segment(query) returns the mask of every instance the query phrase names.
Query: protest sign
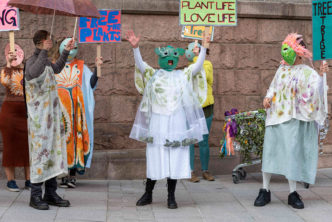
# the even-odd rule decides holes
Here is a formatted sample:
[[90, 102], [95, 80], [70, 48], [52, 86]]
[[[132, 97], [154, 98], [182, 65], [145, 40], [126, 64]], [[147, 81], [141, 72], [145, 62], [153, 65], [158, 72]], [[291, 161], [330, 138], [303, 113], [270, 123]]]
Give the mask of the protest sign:
[[101, 16], [99, 19], [93, 18], [81, 17], [79, 20], [79, 43], [102, 43], [121, 42], [121, 11], [117, 10], [98, 10]]
[[312, 22], [313, 44], [313, 60], [319, 60], [332, 59], [332, 0], [314, 0], [312, 3]]
[[[182, 31], [181, 37], [183, 38], [187, 38], [192, 39], [202, 40], [204, 31], [205, 31], [205, 26], [183, 26]], [[210, 26], [209, 34], [211, 35], [211, 41], [213, 41], [214, 27], [212, 26]]]
[[180, 21], [180, 25], [187, 25], [208, 26], [237, 26], [237, 11], [236, 0], [180, 0], [180, 14], [179, 19]]
[[[326, 59], [332, 59], [332, 0], [312, 0], [312, 23], [313, 45], [313, 60], [323, 60], [324, 64]], [[327, 92], [328, 90], [326, 72], [323, 75], [323, 88], [324, 96], [325, 112], [328, 113], [328, 107]]]
[[[99, 10], [100, 15], [100, 19], [94, 18], [81, 17], [79, 20], [79, 28], [78, 35], [79, 43], [97, 43], [97, 57], [101, 56], [101, 43], [110, 43], [121, 42], [121, 10]], [[97, 74], [100, 78], [101, 74], [101, 67], [97, 65]]]
[[1, 0], [0, 5], [0, 31], [10, 31], [19, 30], [19, 10], [16, 8], [7, 6], [7, 4], [9, 0]]

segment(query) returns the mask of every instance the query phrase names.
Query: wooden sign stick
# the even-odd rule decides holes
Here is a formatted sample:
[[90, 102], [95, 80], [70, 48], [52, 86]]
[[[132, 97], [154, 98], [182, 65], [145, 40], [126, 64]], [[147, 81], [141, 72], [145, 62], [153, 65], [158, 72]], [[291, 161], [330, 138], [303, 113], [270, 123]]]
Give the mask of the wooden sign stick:
[[[97, 44], [97, 58], [101, 57], [101, 44], [99, 44], [101, 43]], [[100, 77], [101, 77], [101, 66], [99, 65], [97, 65], [97, 76]]]
[[208, 41], [207, 43], [205, 38], [210, 35], [210, 27], [208, 26], [205, 27], [204, 35], [204, 39], [203, 40], [205, 44], [204, 46], [205, 48], [209, 48], [209, 43]]
[[[327, 84], [327, 80], [326, 73], [324, 73], [323, 76], [323, 86], [324, 98], [325, 108], [325, 112], [328, 113], [328, 106], [327, 93], [328, 89]], [[325, 64], [327, 63], [326, 60], [323, 60], [322, 63]]]
[[10, 49], [11, 52], [15, 52], [15, 42], [14, 31], [10, 31], [9, 34]]
[[76, 36], [76, 31], [77, 27], [78, 17], [76, 17], [74, 29], [73, 38], [74, 40]]

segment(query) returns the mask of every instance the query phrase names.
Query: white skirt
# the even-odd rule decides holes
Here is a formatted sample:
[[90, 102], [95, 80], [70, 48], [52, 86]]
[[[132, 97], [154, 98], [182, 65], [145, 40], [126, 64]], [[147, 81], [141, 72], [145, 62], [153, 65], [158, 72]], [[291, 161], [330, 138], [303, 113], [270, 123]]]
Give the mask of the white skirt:
[[[191, 177], [190, 160], [190, 151], [189, 146], [172, 147], [148, 143], [146, 151], [147, 165], [147, 178], [154, 180], [158, 180], [166, 178], [177, 179], [186, 179]], [[161, 133], [174, 132], [182, 132], [186, 130], [187, 126], [186, 115], [182, 108], [180, 112], [176, 112], [171, 116], [152, 113], [150, 124], [150, 131], [153, 132], [159, 131]], [[171, 117], [174, 121], [168, 121]]]

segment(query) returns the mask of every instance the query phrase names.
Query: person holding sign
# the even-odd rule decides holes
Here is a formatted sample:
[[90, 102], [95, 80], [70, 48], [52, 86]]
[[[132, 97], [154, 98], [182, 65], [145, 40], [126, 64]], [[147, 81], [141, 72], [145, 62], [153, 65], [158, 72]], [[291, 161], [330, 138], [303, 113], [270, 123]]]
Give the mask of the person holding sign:
[[[49, 205], [54, 205], [62, 207], [66, 207], [70, 206], [69, 200], [64, 200], [56, 193], [57, 185], [56, 177], [68, 174], [65, 130], [62, 121], [61, 109], [57, 89], [57, 85], [54, 74], [59, 73], [64, 67], [69, 54], [70, 50], [74, 48], [74, 40], [70, 40], [59, 59], [53, 64], [48, 59], [48, 51], [52, 48], [53, 44], [48, 32], [44, 30], [40, 30], [35, 33], [33, 39], [36, 49], [34, 53], [27, 61], [25, 69], [25, 87], [26, 101], [28, 113], [28, 129], [31, 171], [31, 191], [30, 206], [39, 210], [49, 210]], [[42, 185], [45, 181], [45, 194], [42, 199]]]
[[[205, 59], [203, 66], [206, 74], [207, 86], [208, 87], [207, 94], [207, 98], [205, 102], [202, 106], [208, 129], [210, 131], [213, 115], [214, 98], [213, 95], [213, 67], [211, 62]], [[206, 134], [203, 141], [199, 142], [199, 150], [200, 154], [201, 166], [203, 173], [203, 179], [210, 181], [214, 181], [214, 177], [210, 173], [208, 170], [209, 160], [210, 155], [209, 150], [209, 145], [208, 141], [209, 137], [209, 134]], [[188, 60], [190, 65], [197, 62], [198, 57], [200, 50], [200, 44], [197, 42], [193, 42], [189, 44], [185, 54]], [[201, 180], [195, 175], [194, 170], [195, 150], [194, 145], [190, 145], [190, 163], [192, 172], [190, 181], [195, 183]], [[207, 49], [207, 55], [209, 55], [209, 49]]]
[[134, 31], [129, 31], [126, 36], [133, 48], [136, 67], [135, 70], [135, 85], [140, 94], [144, 94], [137, 112], [134, 124], [130, 134], [130, 138], [147, 143], [146, 153], [147, 163], [147, 181], [144, 195], [137, 202], [136, 206], [142, 206], [152, 203], [152, 192], [157, 180], [167, 178], [168, 190], [168, 198], [167, 202], [168, 208], [173, 209], [177, 208], [175, 197], [176, 184], [178, 179], [188, 179], [191, 177], [190, 163], [190, 151], [189, 146], [203, 140], [203, 135], [208, 133], [205, 118], [201, 106], [205, 101], [207, 91], [205, 75], [203, 64], [210, 37], [209, 35], [204, 39], [200, 54], [196, 63], [182, 70], [175, 70], [181, 55], [184, 55], [185, 50], [181, 48], [174, 48], [171, 46], [155, 48], [155, 52], [159, 58], [160, 69], [154, 69], [148, 65], [143, 61], [138, 47], [140, 38], [135, 36]]
[[[94, 115], [93, 117], [95, 101], [93, 92], [96, 88], [98, 79], [97, 74], [97, 66], [102, 64], [102, 58], [100, 57], [96, 58], [94, 72], [92, 73], [89, 68], [85, 65], [83, 60], [78, 60], [76, 56], [78, 52], [77, 43], [75, 43], [75, 48], [70, 51], [65, 67], [59, 74], [55, 76], [57, 83], [58, 93], [62, 107], [62, 114], [65, 130], [67, 149], [67, 157], [69, 172], [69, 176], [63, 177], [60, 187], [75, 188], [76, 186], [76, 172], [83, 175], [86, 167], [89, 168], [91, 163], [93, 148], [93, 125]], [[52, 56], [55, 62], [63, 52], [68, 43], [71, 41], [71, 38], [67, 38], [59, 42], [61, 44], [53, 50], [57, 51]]]
[[296, 191], [296, 185], [297, 181], [314, 184], [317, 170], [318, 152], [318, 133], [317, 124], [323, 125], [327, 114], [324, 109], [323, 90], [323, 73], [328, 71], [327, 64], [321, 65], [319, 74], [309, 66], [304, 64], [304, 59], [308, 59], [312, 65], [312, 54], [307, 48], [303, 40], [302, 36], [296, 33], [290, 33], [282, 43], [281, 54], [283, 59], [268, 90], [265, 98], [263, 104], [267, 111], [265, 136], [264, 141], [262, 165], [263, 181], [263, 188], [259, 190], [259, 194], [254, 203], [255, 206], [263, 206], [267, 204], [271, 201], [271, 193], [269, 189], [270, 178], [272, 174], [279, 174], [283, 175], [288, 179], [290, 190], [288, 198], [288, 204], [297, 209], [303, 209], [304, 205], [299, 194]]
[[29, 158], [28, 135], [26, 113], [26, 107], [23, 94], [23, 68], [24, 52], [19, 45], [15, 44], [15, 52], [10, 51], [9, 43], [5, 49], [5, 54], [7, 61], [7, 67], [1, 69], [0, 82], [6, 89], [6, 97], [1, 107], [0, 118], [0, 127], [4, 144], [3, 153], [2, 166], [3, 166], [8, 180], [7, 185], [7, 190], [17, 192], [20, 190], [15, 181], [15, 167], [24, 167], [25, 171], [25, 187], [30, 189], [31, 185], [30, 180]]

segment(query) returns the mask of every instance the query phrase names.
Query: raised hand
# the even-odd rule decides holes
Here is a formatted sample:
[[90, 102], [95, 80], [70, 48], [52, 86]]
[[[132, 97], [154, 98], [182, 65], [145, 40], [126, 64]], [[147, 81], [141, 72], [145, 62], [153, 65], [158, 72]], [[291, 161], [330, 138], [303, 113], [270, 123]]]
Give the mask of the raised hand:
[[66, 44], [65, 49], [65, 50], [69, 51], [75, 48], [75, 41], [73, 38]]
[[42, 49], [49, 51], [53, 46], [53, 41], [49, 39], [45, 40], [44, 40], [42, 44]]
[[319, 74], [322, 76], [323, 76], [323, 74], [328, 72], [329, 70], [328, 63], [323, 61], [320, 66], [320, 70]]
[[96, 57], [95, 60], [95, 65], [98, 66], [102, 65], [103, 63], [103, 58], [101, 57]]
[[203, 32], [202, 46], [205, 48], [209, 48], [210, 41], [211, 37], [211, 35], [208, 30], [209, 30], [209, 29], [208, 25], [205, 29], [204, 34]]
[[133, 48], [137, 48], [140, 40], [140, 39], [139, 35], [137, 38], [135, 35], [133, 31], [131, 30], [129, 30], [126, 34], [125, 38], [128, 42], [129, 41]]

